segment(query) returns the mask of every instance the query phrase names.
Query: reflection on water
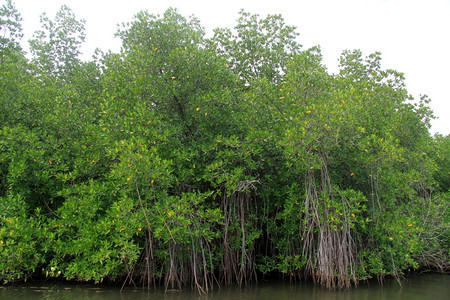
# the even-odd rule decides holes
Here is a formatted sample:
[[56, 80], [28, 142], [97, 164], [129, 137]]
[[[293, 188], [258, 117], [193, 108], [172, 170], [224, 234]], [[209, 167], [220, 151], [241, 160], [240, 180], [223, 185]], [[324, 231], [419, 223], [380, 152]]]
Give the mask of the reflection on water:
[[403, 281], [401, 286], [394, 280], [386, 280], [382, 286], [376, 282], [361, 284], [358, 288], [342, 291], [330, 291], [313, 285], [309, 283], [299, 283], [292, 285], [286, 282], [267, 282], [247, 288], [226, 288], [218, 289], [207, 295], [201, 296], [194, 292], [189, 291], [165, 293], [161, 290], [149, 290], [138, 288], [125, 288], [122, 292], [119, 287], [108, 287], [97, 285], [92, 285], [68, 283], [30, 283], [19, 285], [12, 285], [0, 286], [0, 299], [20, 299], [29, 300], [33, 299], [60, 300], [76, 300], [87, 299], [96, 300], [105, 299], [112, 300], [125, 299], [138, 300], [142, 299], [151, 300], [161, 299], [174, 300], [200, 299], [211, 300], [295, 300], [388, 300], [403, 299], [407, 300], [426, 299], [438, 300], [442, 299], [449, 300], [450, 290], [450, 275], [436, 274], [423, 274], [409, 276]]

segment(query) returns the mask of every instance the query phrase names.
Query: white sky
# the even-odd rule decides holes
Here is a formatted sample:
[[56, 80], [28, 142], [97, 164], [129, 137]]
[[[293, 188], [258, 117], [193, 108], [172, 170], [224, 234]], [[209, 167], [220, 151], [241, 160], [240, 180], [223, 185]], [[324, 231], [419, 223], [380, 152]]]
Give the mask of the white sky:
[[306, 49], [315, 45], [321, 45], [325, 63], [331, 73], [336, 72], [340, 53], [345, 49], [361, 49], [365, 55], [379, 50], [382, 54], [382, 67], [394, 69], [405, 73], [408, 90], [417, 100], [420, 94], [427, 94], [432, 100], [430, 105], [438, 119], [432, 122], [432, 133], [450, 134], [450, 96], [448, 92], [450, 84], [450, 0], [284, 0], [223, 0], [219, 1], [207, 0], [60, 0], [13, 0], [24, 20], [23, 24], [26, 40], [30, 39], [34, 31], [40, 28], [39, 15], [44, 11], [51, 19], [64, 3], [74, 11], [77, 18], [86, 20], [86, 43], [82, 49], [87, 60], [92, 54], [96, 47], [106, 50], [119, 51], [120, 41], [113, 36], [117, 28], [116, 24], [132, 20], [133, 16], [141, 10], [147, 10], [151, 13], [162, 14], [169, 7], [177, 8], [183, 16], [195, 15], [210, 35], [215, 27], [235, 27], [240, 8], [264, 17], [268, 14], [280, 14], [284, 17], [286, 24], [296, 26], [299, 33], [299, 42]]

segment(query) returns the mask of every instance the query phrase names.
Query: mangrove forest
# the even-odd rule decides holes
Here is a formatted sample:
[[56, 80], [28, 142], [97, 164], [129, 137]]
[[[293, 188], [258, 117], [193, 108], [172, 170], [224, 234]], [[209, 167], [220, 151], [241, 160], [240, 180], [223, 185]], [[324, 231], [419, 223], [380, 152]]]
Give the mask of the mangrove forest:
[[97, 51], [90, 61], [81, 60], [80, 48], [85, 38], [85, 24], [65, 5], [53, 16], [41, 15], [41, 26], [29, 41], [29, 52], [23, 49], [22, 19], [12, 0], [4, 0], [0, 12], [0, 281], [6, 283], [44, 277], [150, 287], [161, 286], [170, 289], [192, 288], [205, 293], [218, 286], [251, 284], [272, 276], [292, 281], [309, 280], [330, 289], [348, 288], [370, 278], [397, 277], [419, 270], [448, 271], [450, 267], [450, 135], [430, 134], [430, 120], [434, 118], [427, 95], [415, 100], [407, 91], [403, 72], [382, 68], [380, 52], [367, 55], [358, 50], [343, 50], [336, 75], [326, 71], [319, 46], [304, 50], [295, 27], [287, 25], [279, 14], [262, 17], [241, 10], [234, 28], [217, 28], [209, 37], [196, 17], [185, 17], [172, 7], [159, 16], [141, 10], [132, 20], [119, 26], [116, 34], [122, 43], [119, 53]]

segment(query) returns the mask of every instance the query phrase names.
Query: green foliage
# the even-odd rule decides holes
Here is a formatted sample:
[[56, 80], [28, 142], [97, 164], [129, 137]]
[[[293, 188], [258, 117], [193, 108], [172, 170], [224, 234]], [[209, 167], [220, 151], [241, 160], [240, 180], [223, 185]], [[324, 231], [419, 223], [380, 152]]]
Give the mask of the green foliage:
[[434, 138], [430, 146], [430, 153], [428, 154], [426, 153], [422, 155], [427, 155], [431, 156], [436, 165], [436, 171], [433, 176], [436, 181], [437, 185], [437, 190], [443, 192], [448, 192], [450, 185], [450, 135], [445, 136], [437, 134]]
[[2, 32], [2, 36], [0, 38], [0, 44], [2, 64], [3, 62], [4, 56], [11, 52], [21, 51], [20, 40], [23, 36], [21, 23], [22, 19], [20, 14], [16, 8], [12, 0], [7, 0], [6, 3], [1, 6], [0, 11], [0, 32]]
[[30, 42], [33, 58], [28, 61], [18, 45], [21, 35], [20, 16], [10, 0], [1, 9], [1, 29], [7, 33], [1, 41], [0, 122], [0, 266], [2, 281], [24, 280], [35, 274], [70, 279], [150, 284], [161, 281], [166, 288], [190, 285], [205, 293], [216, 283], [248, 283], [261, 274], [280, 274], [291, 277], [310, 277], [328, 288], [342, 288], [374, 276], [400, 276], [406, 271], [420, 268], [449, 269], [448, 136], [431, 137], [428, 131], [431, 114], [426, 96], [412, 106], [401, 72], [381, 69], [381, 56], [378, 52], [364, 58], [360, 51], [345, 51], [341, 58], [341, 72], [330, 76], [323, 64], [319, 46], [301, 52], [295, 28], [285, 25], [280, 15], [263, 18], [242, 11], [235, 30], [217, 29], [213, 38], [207, 40], [198, 19], [182, 17], [175, 9], [169, 9], [160, 17], [142, 11], [116, 33], [123, 41], [121, 53], [98, 53], [92, 62], [79, 61], [79, 47], [84, 38], [84, 21], [78, 21], [69, 7], [63, 6], [53, 21], [42, 15], [42, 27]]
[[216, 29], [211, 43], [218, 53], [227, 59], [231, 69], [247, 84], [254, 79], [264, 77], [276, 83], [280, 83], [286, 66], [293, 55], [299, 52], [300, 46], [295, 40], [298, 35], [295, 31], [295, 27], [285, 25], [283, 18], [279, 15], [269, 15], [264, 19], [259, 19], [259, 15], [252, 15], [249, 13], [241, 10], [239, 19], [234, 32], [228, 28]]
[[41, 237], [39, 233], [45, 228], [41, 216], [29, 216], [26, 211], [28, 205], [21, 196], [9, 191], [7, 196], [0, 196], [1, 209], [0, 234], [0, 239], [1, 275], [4, 282], [13, 281], [19, 279], [25, 279], [38, 269], [39, 265], [45, 262], [45, 255], [40, 248]]
[[33, 54], [33, 63], [38, 74], [45, 73], [47, 77], [53, 78], [57, 78], [61, 80], [67, 80], [79, 63], [78, 55], [80, 54], [79, 47], [85, 39], [84, 26], [85, 21], [76, 19], [74, 14], [69, 7], [63, 5], [56, 15], [54, 20], [49, 19], [45, 13], [41, 15], [40, 20], [42, 29], [35, 32], [33, 39], [29, 40], [31, 53]]

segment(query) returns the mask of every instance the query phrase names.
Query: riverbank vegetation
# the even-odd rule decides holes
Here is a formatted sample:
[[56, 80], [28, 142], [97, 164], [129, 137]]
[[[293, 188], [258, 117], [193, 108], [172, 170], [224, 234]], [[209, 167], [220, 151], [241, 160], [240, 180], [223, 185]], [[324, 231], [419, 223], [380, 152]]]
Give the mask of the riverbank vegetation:
[[172, 8], [159, 17], [142, 11], [116, 32], [123, 45], [120, 53], [98, 53], [89, 61], [81, 61], [79, 48], [84, 39], [84, 22], [77, 19], [68, 7], [63, 6], [54, 18], [43, 15], [40, 28], [29, 42], [30, 56], [21, 49], [21, 17], [10, 0], [1, 9], [0, 74], [0, 275], [3, 282], [28, 279], [38, 275], [90, 281], [115, 280], [122, 283], [149, 286], [161, 284], [168, 288], [194, 287], [203, 293], [220, 284], [248, 284], [268, 274], [297, 280], [310, 279], [331, 289], [357, 285], [359, 280], [390, 275], [400, 277], [404, 272], [421, 269], [448, 270], [450, 241], [449, 220], [449, 136], [429, 135], [430, 121], [433, 117], [427, 96], [414, 100], [406, 89], [402, 72], [382, 69], [380, 53], [364, 56], [359, 50], [342, 52], [339, 74], [329, 74], [321, 60], [320, 48], [303, 49], [297, 40], [298, 33], [277, 14], [263, 18], [241, 11], [235, 29], [216, 29], [208, 39], [197, 18], [185, 18]]

